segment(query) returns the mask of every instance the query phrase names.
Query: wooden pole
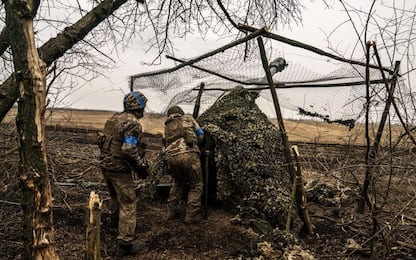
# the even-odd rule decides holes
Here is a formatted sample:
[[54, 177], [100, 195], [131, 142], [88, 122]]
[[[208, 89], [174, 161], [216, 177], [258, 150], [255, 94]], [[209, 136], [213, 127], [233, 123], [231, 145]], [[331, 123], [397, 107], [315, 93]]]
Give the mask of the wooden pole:
[[[332, 83], [308, 84], [308, 81], [298, 81], [294, 82], [288, 82], [284, 83], [280, 82], [274, 83], [275, 88], [283, 89], [300, 88], [315, 88], [317, 87], [324, 88], [341, 87], [359, 85], [363, 85], [367, 82], [363, 81], [344, 82]], [[243, 85], [254, 86], [260, 86], [247, 88], [249, 90], [264, 90], [269, 89], [268, 82], [254, 81], [249, 80], [243, 81], [239, 80], [205, 68], [193, 64], [189, 64], [188, 66], [205, 72], [210, 74], [235, 83]], [[182, 63], [186, 63], [188, 61], [181, 59], [172, 56], [166, 55], [166, 58]], [[230, 89], [224, 88], [212, 88], [204, 89], [206, 91], [230, 91]], [[376, 80], [371, 80], [370, 83], [373, 84], [378, 84], [386, 82], [384, 79], [378, 79]], [[199, 90], [199, 87], [192, 89], [195, 90]], [[386, 79], [388, 83], [392, 80]]]
[[198, 96], [197, 97], [194, 108], [193, 114], [193, 118], [197, 119], [196, 118], [198, 117], [200, 108], [200, 102], [203, 92], [205, 85], [204, 81], [203, 83], [202, 81], [199, 86]]
[[85, 253], [84, 260], [96, 260], [101, 259], [100, 246], [100, 237], [101, 215], [102, 201], [97, 194], [93, 191], [91, 191], [89, 200], [88, 209], [88, 217], [86, 221], [86, 236]]
[[269, 85], [271, 92], [272, 97], [274, 106], [276, 113], [277, 120], [281, 136], [284, 148], [284, 155], [285, 155], [292, 181], [294, 177], [294, 171], [288, 141], [282, 115], [281, 112], [279, 102], [273, 82], [273, 79], [269, 67], [268, 61], [267, 59], [263, 41], [261, 37], [257, 38], [260, 50], [261, 57], [263, 65]]
[[[291, 179], [293, 184], [295, 181], [295, 175], [291, 155], [283, 119], [280, 108], [279, 101], [277, 96], [275, 87], [273, 81], [272, 75], [270, 71], [268, 61], [267, 59], [263, 41], [261, 37], [257, 38], [261, 56], [263, 66], [266, 76], [270, 88], [274, 106], [276, 113], [277, 120], [282, 141], [284, 148], [284, 153]], [[288, 212], [286, 227], [286, 231], [289, 231], [291, 219], [292, 207], [289, 207]], [[294, 202], [294, 200], [292, 197], [291, 204], [292, 206]], [[274, 72], [278, 72], [275, 69]], [[292, 194], [293, 196], [296, 194]]]
[[[397, 79], [397, 74], [393, 74], [393, 80], [390, 88], [386, 80], [385, 85], [387, 94], [387, 98], [378, 129], [375, 139], [374, 139], [372, 151], [370, 155], [374, 159], [377, 157], [378, 151], [380, 144], [382, 135], [389, 113], [392, 102], [394, 98], [394, 93], [396, 85]], [[374, 44], [374, 52], [378, 62], [381, 68], [381, 61], [376, 47]], [[400, 65], [400, 61], [396, 61], [395, 66], [395, 71], [398, 72], [399, 70]], [[385, 75], [381, 69], [381, 73], [383, 77], [383, 79], [385, 79]]]
[[210, 152], [209, 150], [205, 150], [204, 156], [205, 154], [204, 163], [204, 191], [203, 189], [204, 194], [203, 213], [203, 215], [204, 219], [208, 219], [208, 195], [209, 191], [208, 187], [209, 177], [209, 162]]
[[299, 158], [299, 152], [298, 147], [295, 145], [291, 147], [295, 159], [296, 165], [296, 179], [295, 177], [296, 183], [296, 195], [297, 205], [300, 211], [303, 220], [306, 226], [309, 235], [313, 235], [313, 228], [309, 214], [307, 208], [307, 201], [302, 174], [301, 169]]
[[290, 196], [290, 200], [288, 210], [286, 222], [285, 231], [288, 232], [290, 231], [291, 222], [292, 218], [293, 205], [295, 204], [296, 198], [296, 191], [297, 181], [295, 177], [292, 182], [292, 188]]
[[157, 71], [137, 74], [130, 76], [133, 80], [137, 78], [149, 76], [158, 75], [164, 73], [169, 73], [177, 70], [183, 67], [193, 64], [216, 54], [224, 51], [242, 43], [244, 43], [261, 35], [265, 32], [266, 32], [266, 28], [264, 27], [244, 37], [223, 46], [213, 51], [209, 52], [185, 62], [182, 63], [172, 68]]
[[[274, 34], [267, 31], [262, 34], [262, 36], [282, 42], [290, 45], [296, 47], [302, 48], [320, 55], [322, 55], [336, 60], [350, 64], [353, 64], [363, 66], [367, 66], [371, 68], [378, 69], [380, 68], [377, 65], [369, 64], [359, 61], [346, 59], [342, 57], [329, 53], [323, 50], [307, 44], [303, 43], [275, 34]], [[239, 24], [238, 27], [243, 30], [250, 32], [253, 32], [258, 30], [259, 29], [243, 24]], [[388, 73], [393, 75], [394, 71], [388, 68], [383, 67], [382, 70], [388, 72]]]
[[134, 87], [134, 78], [132, 77], [130, 77], [129, 82], [129, 86], [131, 93], [133, 91]]

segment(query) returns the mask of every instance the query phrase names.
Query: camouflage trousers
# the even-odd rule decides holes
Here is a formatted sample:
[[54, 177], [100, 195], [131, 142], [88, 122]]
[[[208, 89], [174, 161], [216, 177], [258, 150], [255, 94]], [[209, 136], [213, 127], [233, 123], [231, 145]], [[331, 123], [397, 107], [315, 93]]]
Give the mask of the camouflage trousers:
[[110, 210], [112, 214], [118, 214], [119, 219], [118, 224], [118, 235], [117, 237], [119, 244], [124, 244], [126, 245], [131, 244], [135, 237], [137, 206], [137, 199], [135, 191], [135, 186], [132, 177], [131, 172], [112, 172], [101, 169], [107, 184], [110, 196]]
[[167, 158], [168, 170], [170, 175], [174, 178], [174, 182], [169, 194], [168, 201], [168, 206], [170, 210], [176, 210], [183, 195], [186, 199], [187, 205], [187, 214], [200, 214], [201, 198], [203, 189], [203, 185], [200, 158], [198, 154], [193, 152], [189, 153], [183, 153]]

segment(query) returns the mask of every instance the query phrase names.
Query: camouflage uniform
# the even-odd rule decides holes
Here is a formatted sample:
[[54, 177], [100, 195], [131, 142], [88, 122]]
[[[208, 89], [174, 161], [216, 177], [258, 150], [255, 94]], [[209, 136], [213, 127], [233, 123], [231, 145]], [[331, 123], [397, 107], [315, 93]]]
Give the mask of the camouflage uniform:
[[187, 206], [185, 222], [190, 223], [198, 222], [201, 217], [200, 212], [201, 202], [201, 198], [203, 187], [199, 147], [197, 146], [198, 138], [203, 138], [203, 131], [192, 117], [188, 115], [184, 115], [182, 110], [178, 107], [173, 107], [179, 110], [172, 109], [175, 113], [168, 113], [168, 117], [165, 122], [165, 138], [166, 144], [165, 155], [168, 165], [169, 174], [175, 179], [169, 195], [168, 202], [168, 218], [171, 219], [179, 217], [180, 213], [178, 208], [179, 202], [184, 192], [187, 191], [186, 197], [187, 201]]
[[[111, 199], [110, 202], [110, 209], [111, 213], [118, 217], [118, 234], [117, 238], [121, 248], [122, 246], [121, 255], [127, 255], [134, 251], [131, 247], [135, 237], [137, 206], [137, 200], [135, 190], [135, 185], [132, 178], [132, 169], [143, 177], [145, 176], [146, 162], [143, 155], [140, 150], [140, 142], [142, 135], [142, 128], [138, 118], [143, 117], [143, 113], [144, 105], [139, 107], [140, 109], [125, 104], [125, 111], [120, 113], [116, 113], [109, 119], [106, 122], [103, 132], [99, 134], [98, 139], [101, 152], [99, 160], [102, 173], [107, 183]], [[138, 100], [146, 102], [147, 101], [143, 96]], [[128, 250], [123, 250], [127, 246]]]

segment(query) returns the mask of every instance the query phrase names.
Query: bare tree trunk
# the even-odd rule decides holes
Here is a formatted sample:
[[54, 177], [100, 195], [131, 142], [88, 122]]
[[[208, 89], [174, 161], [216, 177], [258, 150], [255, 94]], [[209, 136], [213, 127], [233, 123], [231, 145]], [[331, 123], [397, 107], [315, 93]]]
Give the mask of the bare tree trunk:
[[[70, 49], [81, 40], [92, 30], [99, 24], [116, 11], [122, 5], [128, 1], [126, 0], [104, 0], [96, 7], [71, 26], [64, 29], [64, 31], [59, 34], [54, 38], [52, 38], [40, 47], [39, 50], [40, 56], [47, 66], [51, 65], [54, 61], [63, 56], [64, 53]], [[18, 91], [14, 83], [14, 75], [11, 75], [5, 82], [0, 85], [0, 123], [16, 101], [18, 97]]]
[[45, 147], [44, 124], [44, 116], [46, 93], [46, 72], [45, 64], [40, 58], [35, 44], [33, 26], [33, 18], [39, 5], [39, 1], [26, 1], [4, 0], [8, 28], [13, 28], [13, 33], [10, 34], [9, 39], [12, 49], [15, 74], [15, 80], [19, 95], [18, 110], [16, 121], [19, 138], [19, 149], [20, 159], [19, 170], [23, 191], [24, 229], [24, 246], [23, 259], [59, 259], [55, 249], [55, 241], [52, 214], [52, 199]]

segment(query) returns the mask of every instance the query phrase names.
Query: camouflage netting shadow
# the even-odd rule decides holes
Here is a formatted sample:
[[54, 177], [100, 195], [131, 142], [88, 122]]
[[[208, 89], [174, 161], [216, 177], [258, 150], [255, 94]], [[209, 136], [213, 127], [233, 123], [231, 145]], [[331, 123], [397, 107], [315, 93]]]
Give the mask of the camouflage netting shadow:
[[[212, 149], [215, 165], [215, 169], [210, 168], [210, 174], [215, 170], [216, 178], [216, 196], [217, 200], [228, 202], [239, 211], [239, 216], [244, 219], [259, 218], [265, 220], [275, 227], [284, 227], [286, 222], [290, 200], [291, 180], [284, 158], [282, 141], [278, 130], [258, 107], [255, 102], [258, 94], [247, 90], [241, 87], [236, 87], [216, 102], [202, 114], [198, 119], [206, 134], [206, 144], [211, 143], [210, 147], [204, 147], [203, 150]], [[295, 208], [292, 213], [293, 218], [292, 230], [299, 231], [302, 224]]]

